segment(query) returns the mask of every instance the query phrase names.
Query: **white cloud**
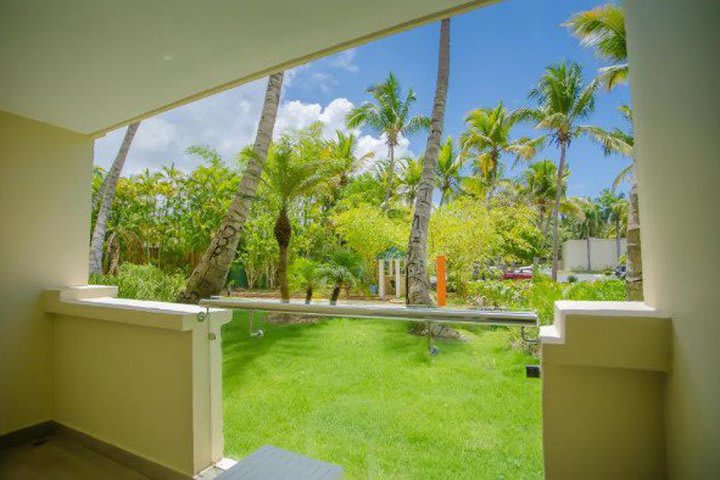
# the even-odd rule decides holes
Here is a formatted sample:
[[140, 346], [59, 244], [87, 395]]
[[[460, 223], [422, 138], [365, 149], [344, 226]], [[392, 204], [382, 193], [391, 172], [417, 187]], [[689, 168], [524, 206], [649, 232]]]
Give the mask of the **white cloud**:
[[[225, 159], [230, 160], [242, 147], [253, 143], [264, 96], [266, 81], [262, 80], [191, 103], [142, 122], [130, 151], [123, 175], [136, 174], [146, 168], [153, 170], [172, 163], [182, 170], [189, 171], [199, 164], [200, 158], [184, 154], [187, 147], [194, 145], [207, 145], [216, 149]], [[333, 100], [324, 106], [318, 103], [304, 103], [298, 100], [281, 102], [274, 134], [275, 138], [288, 130], [305, 128], [318, 121], [323, 122], [323, 136], [327, 139], [335, 138], [337, 130], [348, 133], [345, 121], [346, 115], [353, 107], [353, 103], [342, 97]], [[109, 167], [116, 154], [124, 135], [124, 128], [112, 132], [95, 142], [95, 163], [105, 168]], [[374, 152], [376, 161], [387, 157], [387, 149], [384, 138], [366, 134], [355, 128], [352, 132], [358, 136], [358, 153], [362, 155], [368, 152]], [[412, 154], [409, 140], [401, 136], [399, 145], [396, 149], [396, 158]]]
[[346, 50], [334, 56], [331, 61], [331, 65], [345, 70], [354, 73], [358, 71], [359, 67], [353, 63], [356, 55], [357, 49], [353, 47], [352, 49]]

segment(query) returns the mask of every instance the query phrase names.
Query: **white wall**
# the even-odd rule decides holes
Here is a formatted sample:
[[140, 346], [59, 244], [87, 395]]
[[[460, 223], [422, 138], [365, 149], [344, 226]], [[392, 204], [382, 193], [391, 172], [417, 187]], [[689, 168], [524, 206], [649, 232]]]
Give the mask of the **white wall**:
[[720, 269], [720, 251], [717, 240], [720, 236], [720, 143], [720, 2], [713, 0], [626, 0], [631, 82], [640, 186], [639, 190], [645, 302], [672, 317], [672, 363], [666, 387], [666, 418], [668, 471], [672, 479], [697, 479], [720, 478], [720, 372], [720, 298], [716, 274]]
[[[618, 265], [617, 245], [615, 239], [590, 238], [591, 261], [591, 270], [597, 271], [609, 267], [614, 268]], [[562, 253], [563, 269], [567, 270], [580, 271], [587, 270], [587, 240], [568, 240], [562, 244]], [[620, 245], [620, 256], [625, 255], [627, 251], [627, 243], [625, 238], [621, 238]]]
[[40, 294], [45, 287], [87, 283], [87, 255], [89, 220], [90, 177], [92, 169], [92, 140], [88, 137], [0, 112], [0, 282], [0, 434], [51, 419], [52, 408], [50, 356], [51, 324], [40, 309]]

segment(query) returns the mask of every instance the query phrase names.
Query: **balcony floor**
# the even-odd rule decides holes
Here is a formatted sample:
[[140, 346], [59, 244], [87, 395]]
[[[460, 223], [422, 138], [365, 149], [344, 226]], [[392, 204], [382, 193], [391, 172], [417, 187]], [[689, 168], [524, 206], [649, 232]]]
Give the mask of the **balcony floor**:
[[140, 474], [60, 435], [50, 435], [43, 443], [25, 444], [0, 451], [0, 478], [7, 480], [44, 480], [48, 479], [59, 480], [99, 480], [103, 479], [124, 480], [149, 480], [146, 476]]

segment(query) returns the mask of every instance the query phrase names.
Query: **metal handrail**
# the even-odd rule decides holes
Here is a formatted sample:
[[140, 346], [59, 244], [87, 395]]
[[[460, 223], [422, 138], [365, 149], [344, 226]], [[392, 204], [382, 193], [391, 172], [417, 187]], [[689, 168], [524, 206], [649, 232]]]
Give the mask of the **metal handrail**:
[[225, 308], [252, 311], [271, 312], [323, 316], [396, 320], [441, 323], [474, 324], [528, 327], [539, 327], [538, 316], [533, 312], [521, 312], [444, 308], [436, 308], [424, 306], [386, 305], [367, 305], [347, 304], [335, 305], [315, 303], [308, 304], [296, 302], [285, 303], [277, 300], [252, 299], [233, 297], [215, 297], [208, 299], [203, 299], [198, 303], [202, 306], [208, 308]]

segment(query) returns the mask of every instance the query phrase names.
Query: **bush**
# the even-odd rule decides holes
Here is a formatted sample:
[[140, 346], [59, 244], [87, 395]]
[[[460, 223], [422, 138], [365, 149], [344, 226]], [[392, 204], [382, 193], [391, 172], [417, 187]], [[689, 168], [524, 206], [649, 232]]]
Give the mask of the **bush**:
[[607, 301], [621, 301], [626, 299], [625, 282], [621, 280], [601, 280], [593, 282], [578, 282], [565, 285], [554, 282], [546, 276], [536, 276], [532, 281], [494, 280], [470, 282], [467, 287], [468, 293], [465, 298], [466, 302], [481, 308], [500, 309], [523, 311], [531, 310], [537, 313], [541, 324], [547, 325], [553, 323], [554, 313], [554, 302], [560, 300]]
[[137, 265], [129, 263], [124, 263], [119, 267], [118, 276], [104, 275], [90, 275], [90, 284], [118, 286], [118, 296], [122, 298], [174, 302], [185, 283], [185, 275], [178, 273], [167, 273], [152, 265]]
[[572, 275], [572, 274], [568, 276], [567, 281], [568, 283], [573, 284], [571, 283], [575, 283], [578, 281], [578, 277], [576, 275]]

